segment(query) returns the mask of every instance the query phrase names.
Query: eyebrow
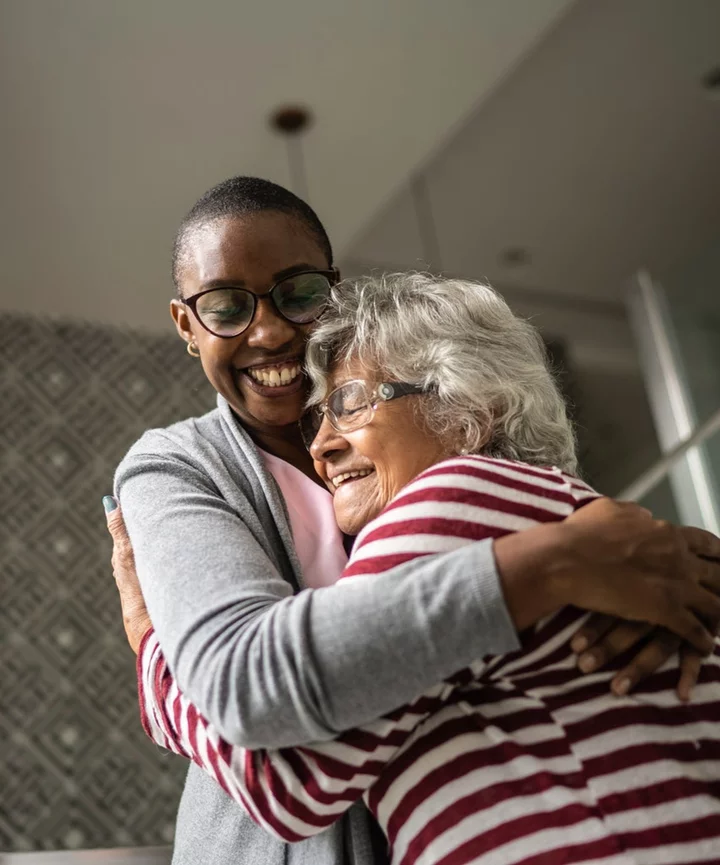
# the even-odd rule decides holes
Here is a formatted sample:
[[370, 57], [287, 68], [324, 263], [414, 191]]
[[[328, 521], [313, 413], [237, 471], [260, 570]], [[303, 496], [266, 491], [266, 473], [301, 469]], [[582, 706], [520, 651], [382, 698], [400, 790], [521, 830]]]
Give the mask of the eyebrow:
[[[304, 262], [300, 262], [273, 274], [272, 279], [274, 284], [296, 274], [308, 271], [316, 271], [320, 269], [315, 266]], [[218, 278], [202, 283], [201, 291], [217, 288], [232, 287], [240, 288], [245, 286], [244, 280]]]
[[309, 271], [326, 270], [304, 262], [302, 262], [277, 272], [273, 274], [273, 278], [276, 282], [298, 273]]
[[350, 382], [360, 381], [367, 385], [367, 380], [360, 378], [356, 375], [350, 375], [338, 382], [336, 381], [331, 388], [329, 388], [327, 393], [328, 395], [332, 392], [347, 384], [352, 383]]

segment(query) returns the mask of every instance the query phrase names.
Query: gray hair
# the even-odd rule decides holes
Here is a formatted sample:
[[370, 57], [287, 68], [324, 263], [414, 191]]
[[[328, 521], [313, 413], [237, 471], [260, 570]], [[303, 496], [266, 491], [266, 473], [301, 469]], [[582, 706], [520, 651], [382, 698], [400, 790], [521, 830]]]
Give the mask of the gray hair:
[[547, 466], [554, 465], [571, 474], [577, 471], [574, 432], [566, 412], [566, 405], [551, 372], [543, 341], [532, 324], [514, 315], [503, 299], [486, 284], [416, 273], [396, 273], [344, 281], [333, 288], [329, 304], [309, 340], [305, 363], [313, 385], [309, 405], [318, 405], [326, 396], [329, 369], [336, 364], [354, 360], [387, 378], [419, 385], [428, 393], [423, 404], [423, 419], [430, 430], [463, 451]]

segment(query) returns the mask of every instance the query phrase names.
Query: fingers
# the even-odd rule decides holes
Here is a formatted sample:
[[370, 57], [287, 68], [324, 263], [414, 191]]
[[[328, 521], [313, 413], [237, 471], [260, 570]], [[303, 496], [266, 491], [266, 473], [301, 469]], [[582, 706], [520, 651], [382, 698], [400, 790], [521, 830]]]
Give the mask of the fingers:
[[613, 619], [610, 627], [600, 640], [587, 651], [581, 654], [578, 659], [578, 667], [585, 673], [590, 673], [600, 668], [644, 639], [653, 629], [651, 625], [641, 622], [629, 622]]
[[696, 588], [696, 597], [690, 605], [691, 608], [701, 620], [708, 627], [714, 637], [717, 627], [720, 622], [720, 598], [713, 592], [699, 585]]
[[655, 596], [655, 602], [647, 608], [652, 611], [652, 616], [644, 619], [665, 628], [691, 645], [705, 657], [714, 649], [714, 633], [717, 623], [720, 619], [720, 598], [696, 583], [688, 580], [671, 580], [659, 585], [653, 581], [648, 583], [649, 597]]
[[114, 576], [119, 593], [126, 636], [133, 652], [137, 654], [143, 638], [152, 625], [143, 597], [136, 571], [133, 551], [120, 509], [116, 500], [110, 496], [105, 496], [103, 500], [108, 530], [113, 540], [113, 552], [111, 562]]
[[697, 682], [700, 672], [702, 664], [702, 656], [694, 650], [686, 646], [680, 647], [680, 677], [677, 688], [678, 697], [684, 702], [690, 701], [692, 691]]
[[[113, 540], [113, 550], [111, 560], [111, 565], [116, 583], [122, 595], [137, 593], [142, 597], [135, 566], [134, 554], [121, 511], [115, 500], [110, 497], [105, 497], [102, 502], [106, 510], [106, 516], [107, 526]], [[110, 503], [114, 504], [114, 508], [108, 511], [108, 507]]]
[[652, 639], [644, 645], [630, 663], [615, 676], [611, 683], [611, 689], [618, 697], [627, 694], [642, 680], [656, 671], [666, 663], [678, 650], [681, 644], [680, 638], [663, 629], [654, 629]]
[[720, 560], [720, 538], [708, 531], [695, 527], [687, 527], [683, 526], [678, 529], [688, 545], [689, 550], [696, 555]]
[[106, 500], [110, 499], [114, 502], [115, 500], [110, 497], [105, 497], [102, 502], [106, 508], [106, 521], [107, 527], [114, 541], [127, 539], [127, 534], [121, 510], [117, 504], [111, 510], [107, 510]]
[[617, 618], [609, 615], [593, 613], [586, 620], [584, 624], [580, 627], [571, 640], [571, 649], [578, 654], [595, 645], [612, 626], [618, 622]]
[[693, 647], [704, 657], [708, 656], [714, 649], [714, 638], [699, 618], [687, 609], [678, 607], [662, 624]]
[[703, 586], [717, 595], [720, 595], [720, 561], [698, 559], [699, 567], [699, 583]]

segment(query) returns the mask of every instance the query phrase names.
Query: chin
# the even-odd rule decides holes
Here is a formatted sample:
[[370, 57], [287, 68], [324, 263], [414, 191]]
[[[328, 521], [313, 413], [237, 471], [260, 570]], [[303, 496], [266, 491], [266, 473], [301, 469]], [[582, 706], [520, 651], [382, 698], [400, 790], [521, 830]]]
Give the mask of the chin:
[[305, 397], [303, 393], [299, 393], [281, 399], [269, 400], [255, 398], [245, 399], [244, 394], [237, 394], [233, 401], [235, 410], [243, 417], [251, 418], [261, 426], [280, 427], [298, 423], [303, 411]]
[[352, 536], [356, 536], [368, 524], [379, 515], [380, 511], [373, 513], [352, 514], [340, 513], [336, 511], [335, 513], [337, 525], [344, 534]]
[[254, 418], [260, 425], [268, 427], [286, 427], [294, 424], [298, 424], [302, 413], [302, 407], [293, 406], [283, 410], [279, 408], [275, 411], [267, 412], [258, 411], [252, 413]]

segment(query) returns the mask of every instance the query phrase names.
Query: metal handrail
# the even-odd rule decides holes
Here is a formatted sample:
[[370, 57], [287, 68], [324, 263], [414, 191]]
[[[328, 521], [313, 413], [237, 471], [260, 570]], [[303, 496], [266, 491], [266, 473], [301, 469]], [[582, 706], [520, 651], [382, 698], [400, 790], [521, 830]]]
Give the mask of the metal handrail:
[[693, 448], [702, 444], [720, 430], [720, 409], [696, 428], [693, 433], [665, 454], [649, 469], [642, 474], [619, 494], [617, 498], [626, 501], [638, 501], [657, 486], [669, 473], [676, 464]]
[[136, 848], [121, 848], [31, 852], [15, 853], [0, 853], [0, 865], [171, 865], [171, 847], [138, 847]]

